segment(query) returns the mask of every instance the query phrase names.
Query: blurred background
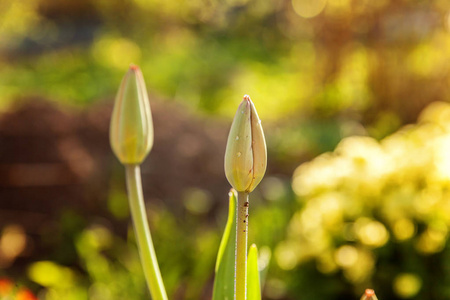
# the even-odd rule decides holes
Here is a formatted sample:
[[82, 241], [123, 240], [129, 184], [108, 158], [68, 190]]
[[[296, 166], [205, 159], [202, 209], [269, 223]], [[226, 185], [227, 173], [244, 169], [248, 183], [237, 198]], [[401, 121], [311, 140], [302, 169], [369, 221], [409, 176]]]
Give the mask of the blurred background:
[[379, 299], [450, 299], [450, 105], [450, 4], [448, 0], [119, 0], [0, 0], [0, 278], [20, 288], [27, 287], [41, 299], [148, 299], [129, 218], [124, 182], [124, 170], [111, 153], [107, 136], [113, 100], [121, 79], [131, 62], [141, 66], [149, 91], [155, 127], [155, 146], [142, 167], [146, 202], [157, 255], [170, 299], [211, 299], [215, 260], [227, 213], [229, 187], [223, 172], [223, 158], [228, 131], [237, 106], [245, 93], [252, 97], [264, 126], [269, 154], [267, 175], [250, 199], [250, 241], [273, 252], [263, 292], [263, 299], [358, 299], [366, 287], [375, 288]]

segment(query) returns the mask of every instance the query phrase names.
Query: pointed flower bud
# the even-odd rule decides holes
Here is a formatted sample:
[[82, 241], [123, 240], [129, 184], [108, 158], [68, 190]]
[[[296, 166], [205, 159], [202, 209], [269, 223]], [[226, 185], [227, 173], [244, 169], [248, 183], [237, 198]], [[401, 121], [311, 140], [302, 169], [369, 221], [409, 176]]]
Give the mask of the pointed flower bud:
[[239, 192], [252, 192], [262, 179], [265, 173], [267, 162], [267, 155], [266, 144], [262, 126], [254, 105], [249, 96], [245, 95], [242, 102], [239, 106], [230, 129], [227, 144], [225, 156], [225, 174], [231, 186]]
[[110, 127], [110, 142], [114, 153], [122, 164], [141, 164], [153, 146], [153, 127], [150, 106], [144, 80], [140, 69], [132, 64], [122, 80], [119, 90], [116, 97]]
[[366, 289], [364, 294], [361, 298], [361, 300], [378, 300], [373, 289]]

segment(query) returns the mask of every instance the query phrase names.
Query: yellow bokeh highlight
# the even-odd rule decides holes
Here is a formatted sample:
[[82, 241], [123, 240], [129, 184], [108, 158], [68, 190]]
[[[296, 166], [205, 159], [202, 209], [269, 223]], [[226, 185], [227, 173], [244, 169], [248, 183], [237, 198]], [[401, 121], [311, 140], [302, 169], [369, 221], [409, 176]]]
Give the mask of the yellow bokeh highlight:
[[[289, 114], [302, 108], [308, 100], [313, 91], [314, 85], [310, 78], [303, 72], [291, 72], [260, 63], [253, 62], [242, 66], [235, 74], [232, 78], [231, 87], [221, 93], [220, 98], [225, 99], [241, 99], [242, 94], [249, 94], [258, 109], [258, 113], [263, 122], [276, 120], [283, 116]], [[227, 101], [221, 108], [221, 114], [227, 114], [234, 109], [240, 103], [232, 101]], [[292, 59], [285, 62], [287, 68], [291, 68], [290, 65], [297, 62], [293, 56]], [[310, 49], [299, 54], [308, 53], [312, 58], [314, 54]], [[305, 68], [310, 67], [306, 64]]]
[[340, 99], [337, 103], [333, 103], [329, 105], [338, 105], [341, 109], [347, 107], [352, 107], [354, 110], [356, 107], [365, 108], [370, 102], [371, 95], [368, 82], [369, 76], [369, 71], [374, 63], [371, 53], [367, 48], [360, 44], [356, 43], [349, 46], [344, 51], [348, 53], [342, 63], [342, 67], [336, 79], [336, 88]]
[[72, 270], [67, 267], [62, 266], [50, 261], [41, 261], [32, 264], [28, 270], [28, 275], [30, 279], [39, 284], [46, 287], [68, 287], [72, 285], [74, 281], [74, 274]]
[[99, 225], [95, 225], [89, 228], [88, 228], [82, 232], [78, 238], [77, 248], [79, 252], [87, 256], [98, 252], [107, 249], [112, 246], [113, 242], [113, 236], [111, 232], [103, 226]]
[[[309, 260], [315, 260], [317, 269], [326, 275], [340, 269], [347, 280], [355, 284], [361, 284], [367, 282], [375, 271], [376, 257], [372, 249], [380, 247], [395, 247], [396, 243], [388, 243], [392, 239], [398, 242], [410, 240], [416, 252], [420, 255], [430, 255], [443, 251], [448, 241], [450, 221], [450, 157], [450, 103], [438, 102], [432, 104], [422, 112], [417, 124], [406, 126], [397, 132], [379, 141], [369, 137], [353, 136], [343, 139], [333, 152], [325, 153], [310, 161], [302, 164], [293, 172], [292, 187], [302, 208], [293, 214], [288, 230], [287, 242], [299, 244], [302, 252], [307, 254], [298, 255], [297, 265]], [[395, 290], [403, 298], [413, 297], [420, 290], [421, 282], [410, 276], [397, 278]], [[346, 241], [352, 243], [343, 245], [336, 241]], [[333, 262], [330, 262], [329, 251], [332, 251]]]
[[377, 221], [371, 220], [367, 218], [359, 218], [355, 224], [355, 228], [357, 236], [362, 243], [368, 246], [375, 247], [380, 247], [384, 245], [389, 239], [389, 234], [387, 230], [383, 224]]
[[39, 1], [31, 0], [23, 0], [19, 1], [0, 1], [0, 45], [7, 42], [10, 43], [15, 41], [19, 42], [21, 37], [29, 33], [42, 19], [38, 12]]
[[351, 180], [351, 174], [358, 172], [365, 175], [359, 177], [354, 188], [358, 188], [358, 183], [368, 193], [378, 186], [373, 185], [374, 180], [383, 180], [385, 176], [393, 167], [391, 159], [385, 153], [376, 140], [368, 137], [350, 137], [342, 140], [336, 149], [335, 153], [325, 153], [316, 158], [313, 162], [303, 164], [295, 170], [293, 178], [293, 189], [299, 196], [313, 194], [315, 190], [319, 190], [325, 188], [330, 189], [334, 188], [343, 183], [347, 180]]
[[360, 283], [366, 280], [370, 276], [373, 271], [374, 267], [374, 260], [371, 254], [366, 250], [361, 249], [350, 245], [343, 245], [336, 250], [334, 256], [335, 261], [338, 266], [343, 269], [344, 275], [348, 280], [354, 283]]
[[321, 13], [324, 9], [327, 3], [327, 0], [292, 0], [292, 5], [295, 12], [300, 16], [306, 18], [311, 18], [316, 16]]
[[120, 70], [127, 70], [131, 64], [139, 64], [141, 57], [141, 51], [138, 45], [129, 39], [123, 38], [107, 37], [103, 37], [95, 41], [92, 49], [92, 53], [95, 59], [99, 62], [109, 67], [116, 68]]
[[405, 299], [414, 297], [420, 290], [422, 285], [422, 281], [419, 276], [411, 273], [402, 273], [397, 276], [394, 280], [393, 285], [393, 289], [396, 294], [400, 297]]
[[415, 226], [413, 222], [409, 219], [403, 218], [402, 219], [398, 219], [394, 224], [392, 229], [395, 237], [397, 240], [402, 241], [409, 239], [415, 234]]
[[327, 6], [325, 11], [327, 14], [334, 15], [346, 15], [350, 13], [351, 9], [351, 0], [328, 0]]
[[444, 249], [446, 241], [448, 234], [448, 229], [446, 225], [442, 223], [436, 223], [430, 226], [422, 233], [417, 241], [416, 246], [417, 250], [425, 254], [433, 254], [441, 251]]
[[344, 245], [337, 249], [335, 253], [335, 260], [336, 264], [343, 268], [348, 268], [352, 267], [357, 263], [358, 259], [358, 252], [356, 248], [352, 246], [348, 245]]
[[356, 284], [360, 284], [367, 281], [370, 277], [374, 271], [374, 267], [375, 263], [373, 256], [368, 250], [358, 249], [358, 257], [357, 262], [350, 267], [343, 270], [345, 277], [351, 282]]
[[406, 58], [406, 65], [411, 73], [421, 77], [428, 77], [444, 76], [450, 69], [450, 63], [448, 59], [448, 54], [450, 50], [450, 37], [448, 33], [444, 32], [438, 32], [426, 43], [420, 44], [413, 49]]
[[297, 266], [298, 260], [298, 255], [301, 250], [300, 249], [299, 245], [294, 243], [284, 242], [285, 243], [280, 243], [276, 248], [274, 254], [275, 259], [279, 267], [284, 270], [290, 270]]

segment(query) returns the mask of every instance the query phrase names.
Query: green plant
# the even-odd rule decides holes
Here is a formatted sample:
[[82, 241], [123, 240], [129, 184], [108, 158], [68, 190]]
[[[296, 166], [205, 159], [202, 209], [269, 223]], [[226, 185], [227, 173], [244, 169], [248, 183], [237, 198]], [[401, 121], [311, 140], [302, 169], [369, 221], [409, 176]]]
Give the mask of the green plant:
[[164, 300], [168, 299], [162, 279], [152, 241], [150, 230], [147, 221], [147, 217], [143, 197], [142, 184], [140, 174], [140, 165], [146, 157], [153, 144], [153, 126], [147, 92], [141, 71], [137, 66], [131, 66], [122, 81], [116, 99], [111, 121], [110, 134], [111, 147], [119, 160], [125, 167], [129, 203], [142, 265], [150, 292], [154, 300]]
[[[213, 300], [261, 300], [261, 271], [258, 265], [258, 251], [256, 245], [252, 245], [247, 256], [248, 245], [249, 195], [261, 181], [266, 171], [267, 159], [266, 143], [261, 123], [254, 105], [249, 96], [245, 95], [243, 100], [239, 106], [230, 129], [226, 149], [224, 166], [227, 179], [232, 186], [229, 196], [229, 211], [228, 218], [217, 256], [213, 294]], [[121, 83], [115, 104], [111, 121], [110, 134], [111, 147], [119, 160], [125, 167], [129, 204], [142, 266], [149, 290], [153, 300], [164, 300], [168, 299], [158, 264], [147, 220], [140, 175], [140, 165], [147, 156], [153, 145], [153, 128], [149, 102], [142, 74], [138, 67], [132, 65]], [[377, 300], [373, 290], [367, 289], [361, 300]]]
[[[230, 191], [230, 208], [228, 221], [217, 259], [216, 268], [216, 278], [214, 286], [214, 299], [229, 299], [244, 300], [248, 298], [252, 300], [261, 299], [261, 292], [258, 265], [258, 250], [253, 244], [247, 258], [248, 222], [248, 196], [263, 178], [266, 169], [267, 153], [265, 139], [259, 118], [250, 97], [246, 95], [239, 107], [230, 130], [225, 157], [225, 170], [226, 176], [230, 183], [236, 190]], [[110, 141], [112, 149], [120, 162], [125, 166], [128, 196], [134, 228], [142, 265], [149, 290], [153, 299], [158, 300], [166, 300], [167, 296], [158, 264], [147, 220], [140, 176], [140, 165], [147, 156], [153, 145], [153, 128], [150, 107], [144, 81], [140, 69], [136, 66], [131, 66], [122, 81], [116, 98], [111, 120], [110, 133]], [[247, 259], [249, 263], [249, 270], [247, 273]]]
[[[236, 246], [237, 242], [236, 235], [236, 219], [238, 193], [233, 188], [229, 194], [229, 211], [227, 223], [225, 229], [220, 245], [216, 263], [214, 287], [212, 300], [237, 299], [235, 288], [235, 278], [237, 272], [236, 255]], [[248, 256], [245, 260], [245, 265], [247, 269], [246, 280], [246, 286], [247, 291], [245, 296], [250, 300], [261, 300], [261, 285], [260, 274], [266, 270], [260, 268], [258, 262], [258, 251], [256, 245], [252, 244], [250, 248]]]
[[[251, 299], [261, 299], [260, 293], [259, 280], [254, 278], [259, 272], [249, 272], [254, 277], [248, 279], [247, 268], [247, 257], [249, 193], [257, 186], [263, 177], [266, 169], [267, 159], [267, 153], [265, 139], [260, 120], [258, 116], [255, 108], [249, 96], [245, 95], [243, 100], [239, 106], [232, 124], [228, 138], [225, 156], [225, 173], [228, 180], [233, 187], [237, 192], [231, 191], [230, 202], [237, 198], [236, 209], [230, 204], [230, 215], [236, 210], [236, 216], [229, 219], [235, 219], [236, 229], [235, 237], [228, 232], [233, 226], [228, 226], [225, 232], [225, 236], [229, 236], [225, 242], [235, 246], [234, 299], [238, 300]], [[232, 265], [232, 261], [230, 259], [231, 255], [223, 256], [219, 254], [218, 259], [219, 265], [224, 264]], [[216, 290], [221, 288], [223, 285], [230, 286], [229, 283], [217, 283], [215, 286], [215, 295], [220, 294]], [[258, 285], [249, 289], [247, 294], [247, 287], [250, 282]], [[251, 255], [257, 255], [256, 245]], [[213, 299], [223, 299], [219, 296]], [[227, 274], [228, 278], [232, 278], [230, 274]], [[257, 261], [255, 258], [256, 268], [257, 270]], [[232, 295], [228, 292], [227, 297]], [[221, 246], [232, 248], [231, 246], [225, 246]], [[229, 288], [225, 289], [229, 292]]]

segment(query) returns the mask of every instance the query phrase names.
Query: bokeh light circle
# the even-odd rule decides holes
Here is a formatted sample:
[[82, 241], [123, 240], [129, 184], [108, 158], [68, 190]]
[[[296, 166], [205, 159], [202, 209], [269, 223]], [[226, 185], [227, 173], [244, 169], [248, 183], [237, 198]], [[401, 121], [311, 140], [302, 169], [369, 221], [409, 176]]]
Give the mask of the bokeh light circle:
[[292, 0], [292, 5], [294, 9], [295, 12], [300, 16], [306, 18], [311, 18], [316, 16], [322, 12], [325, 7], [327, 3], [327, 0]]

